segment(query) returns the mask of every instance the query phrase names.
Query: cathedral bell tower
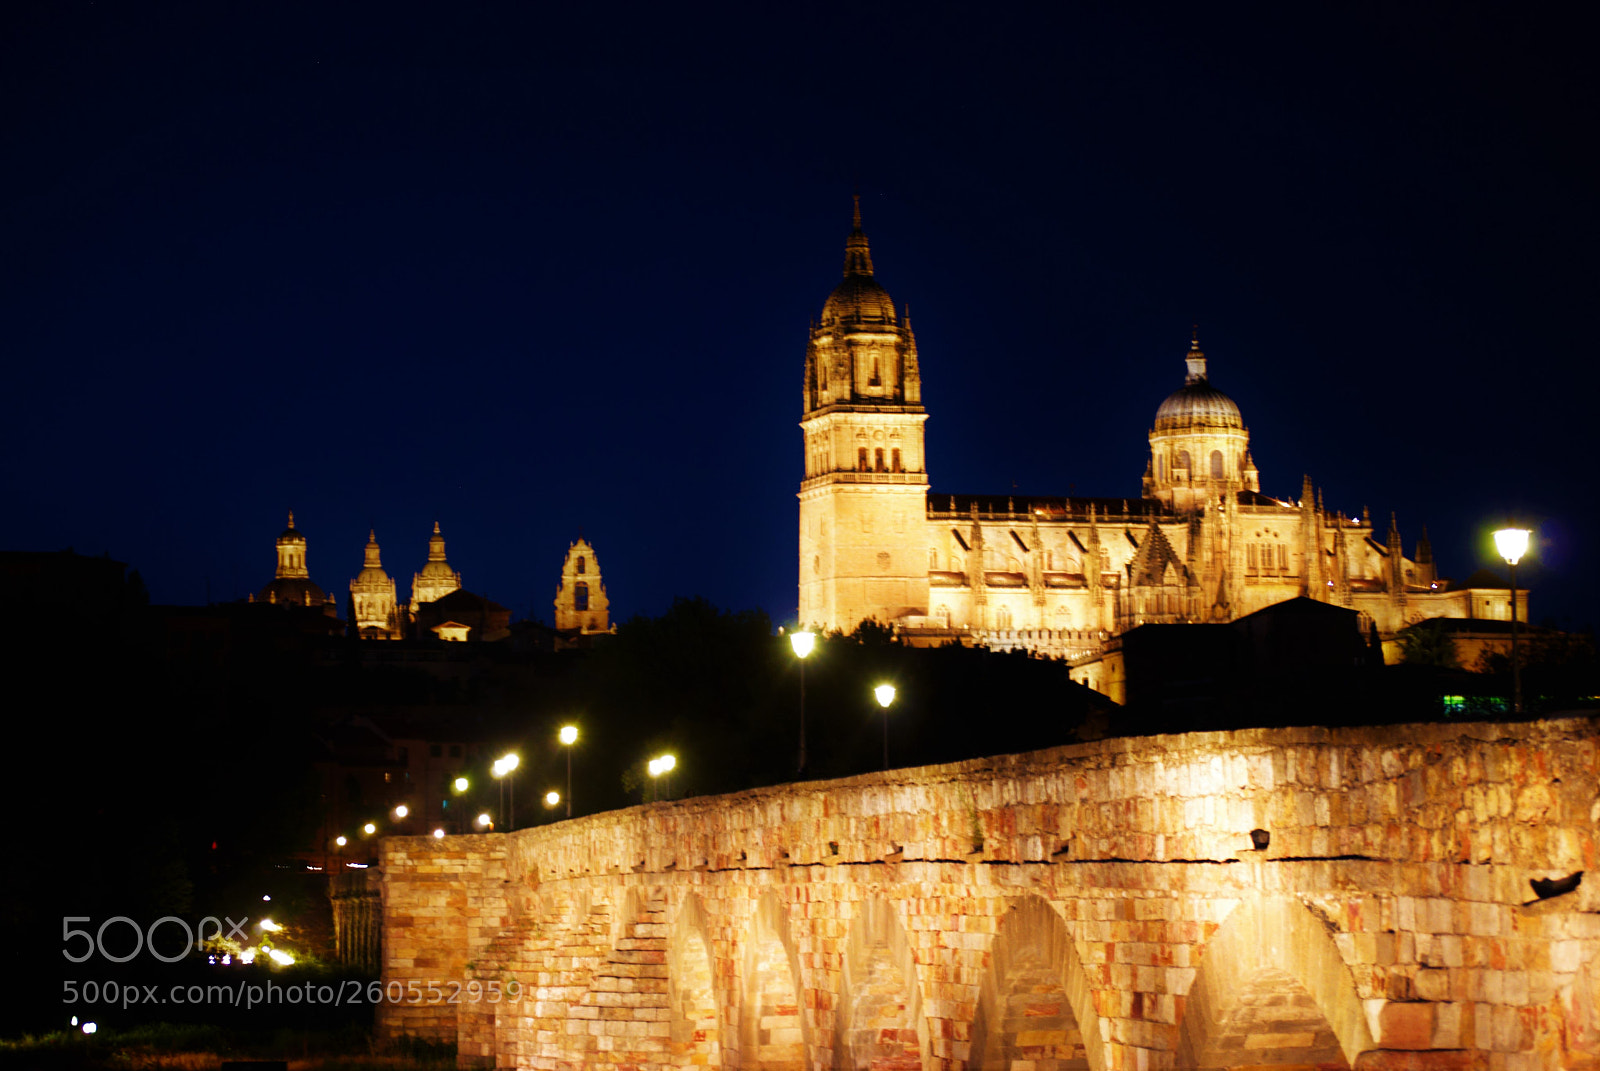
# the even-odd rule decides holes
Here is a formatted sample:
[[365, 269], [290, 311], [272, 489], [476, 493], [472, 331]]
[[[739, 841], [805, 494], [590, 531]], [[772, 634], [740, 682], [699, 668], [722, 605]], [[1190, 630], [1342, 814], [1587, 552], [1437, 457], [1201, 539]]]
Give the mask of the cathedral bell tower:
[[843, 278], [824, 303], [820, 319], [812, 325], [806, 353], [802, 403], [804, 474], [800, 492], [799, 622], [848, 632], [870, 616], [887, 624], [902, 616], [927, 613], [926, 508], [927, 478], [918, 358], [908, 312], [897, 313], [890, 297], [877, 280], [857, 201], [845, 252]]

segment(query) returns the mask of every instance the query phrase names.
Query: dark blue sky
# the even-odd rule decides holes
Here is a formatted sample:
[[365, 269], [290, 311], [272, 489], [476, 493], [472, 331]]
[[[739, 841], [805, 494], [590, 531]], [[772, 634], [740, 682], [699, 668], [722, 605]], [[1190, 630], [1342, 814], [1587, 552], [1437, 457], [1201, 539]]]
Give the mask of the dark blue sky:
[[0, 21], [0, 322], [12, 405], [2, 435], [8, 548], [106, 551], [140, 569], [159, 602], [239, 597], [271, 578], [273, 539], [294, 507], [317, 582], [343, 593], [375, 524], [388, 570], [406, 587], [438, 518], [468, 587], [545, 619], [565, 544], [581, 531], [595, 543], [616, 613], [659, 612], [679, 593], [789, 617], [795, 600], [799, 390], [806, 326], [837, 279], [856, 187], [881, 282], [911, 310], [921, 348], [933, 488], [952, 492], [1137, 495], [1154, 407], [1180, 383], [1190, 323], [1198, 322], [1215, 384], [1241, 403], [1266, 492], [1293, 495], [1308, 471], [1337, 507], [1399, 513], [1408, 552], [1425, 521], [1445, 572], [1462, 577], [1490, 560], [1485, 532], [1512, 509], [1539, 526], [1533, 616], [1591, 624], [1600, 576], [1588, 547], [1599, 523], [1588, 451], [1596, 378], [1595, 87], [1579, 25], [1473, 6], [1307, 5], [991, 13], [969, 6], [628, 7], [554, 13], [554, 5], [132, 5], [71, 2], [6, 5]]

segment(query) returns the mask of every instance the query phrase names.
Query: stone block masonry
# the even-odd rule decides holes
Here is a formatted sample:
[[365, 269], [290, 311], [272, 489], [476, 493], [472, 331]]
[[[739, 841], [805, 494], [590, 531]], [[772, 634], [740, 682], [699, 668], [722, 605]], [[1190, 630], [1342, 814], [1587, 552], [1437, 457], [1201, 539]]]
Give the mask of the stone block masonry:
[[[1018, 1071], [1238, 1068], [1471, 1069], [1525, 1071], [1600, 1069], [1600, 720], [1590, 717], [1514, 724], [1432, 724], [1360, 729], [1270, 729], [1109, 740], [1018, 755], [638, 807], [502, 835], [386, 839], [383, 848], [383, 980], [420, 995], [380, 1008], [380, 1031], [456, 1041], [461, 1066], [536, 1068], [1003, 1068]], [[1531, 882], [1586, 875], [1572, 891], [1538, 899]], [[1271, 835], [1265, 849], [1253, 848], [1252, 830]]]

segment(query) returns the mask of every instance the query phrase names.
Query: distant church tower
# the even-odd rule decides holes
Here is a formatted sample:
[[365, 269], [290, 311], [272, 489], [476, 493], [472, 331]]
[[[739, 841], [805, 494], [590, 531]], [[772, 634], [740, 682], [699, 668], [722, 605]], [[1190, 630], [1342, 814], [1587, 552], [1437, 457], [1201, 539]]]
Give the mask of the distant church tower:
[[351, 611], [350, 616], [351, 626], [360, 637], [370, 639], [401, 639], [403, 631], [399, 617], [395, 583], [382, 568], [379, 547], [373, 531], [365, 548], [364, 566], [357, 578], [350, 582]]
[[460, 574], [449, 567], [445, 553], [445, 543], [436, 520], [430, 537], [427, 563], [420, 572], [414, 574], [410, 605], [410, 610], [414, 615], [421, 604], [435, 601], [460, 588], [462, 584]]
[[255, 601], [277, 604], [308, 606], [322, 606], [330, 602], [323, 591], [310, 579], [307, 564], [307, 540], [303, 533], [295, 528], [293, 510], [288, 513], [288, 526], [276, 539], [277, 566], [274, 579], [255, 597]]
[[570, 545], [562, 567], [561, 579], [554, 602], [555, 628], [560, 631], [580, 631], [586, 634], [610, 631], [608, 601], [593, 547], [582, 537]]
[[1236, 402], [1209, 384], [1206, 356], [1200, 348], [1196, 331], [1185, 358], [1187, 371], [1184, 386], [1167, 397], [1159, 406], [1149, 439], [1151, 454], [1144, 479], [1144, 497], [1158, 500], [1180, 515], [1200, 510], [1242, 490], [1259, 492], [1259, 474], [1249, 452], [1249, 435]]
[[802, 399], [804, 475], [800, 490], [799, 623], [850, 631], [867, 617], [888, 621], [909, 613], [926, 614], [928, 603], [924, 421], [917, 350], [908, 312], [898, 315], [886, 290], [877, 282], [857, 199], [852, 228], [846, 243], [843, 278], [824, 303], [820, 320], [812, 326], [806, 352]]

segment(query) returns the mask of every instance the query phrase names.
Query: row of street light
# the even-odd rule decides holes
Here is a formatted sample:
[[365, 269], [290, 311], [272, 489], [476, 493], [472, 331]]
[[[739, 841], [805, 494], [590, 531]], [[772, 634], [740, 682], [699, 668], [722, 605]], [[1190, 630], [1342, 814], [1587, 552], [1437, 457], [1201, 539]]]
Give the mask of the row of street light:
[[[799, 740], [796, 775], [804, 774], [807, 764], [807, 738], [805, 716], [805, 666], [807, 657], [815, 650], [816, 634], [806, 629], [800, 629], [789, 634], [790, 645], [800, 664], [800, 699]], [[896, 696], [896, 689], [893, 684], [881, 683], [874, 688], [873, 693], [884, 713], [883, 740], [883, 769], [889, 769], [888, 742], [888, 711]]]
[[[491, 764], [490, 771], [500, 786], [500, 818], [509, 830], [515, 827], [514, 773], [520, 767], [520, 755], [509, 751]], [[557, 738], [567, 749], [567, 774], [566, 817], [572, 816], [571, 792], [572, 775], [571, 758], [572, 746], [578, 741], [579, 732], [575, 725], [568, 724], [561, 727]], [[480, 831], [491, 831], [496, 821], [487, 811], [478, 815], [473, 824]], [[471, 780], [464, 775], [455, 778], [451, 784], [457, 796], [465, 795], [471, 788]], [[398, 822], [407, 819], [411, 814], [409, 804], [401, 803], [392, 808], [392, 815]], [[560, 792], [552, 790], [545, 795], [545, 805], [552, 808], [560, 804], [563, 798]], [[377, 833], [378, 827], [376, 821], [369, 821], [361, 827], [362, 834], [369, 837]], [[350, 838], [343, 833], [334, 838], [334, 845], [341, 850], [349, 844]], [[441, 825], [430, 833], [434, 838], [442, 838], [447, 834]]]

